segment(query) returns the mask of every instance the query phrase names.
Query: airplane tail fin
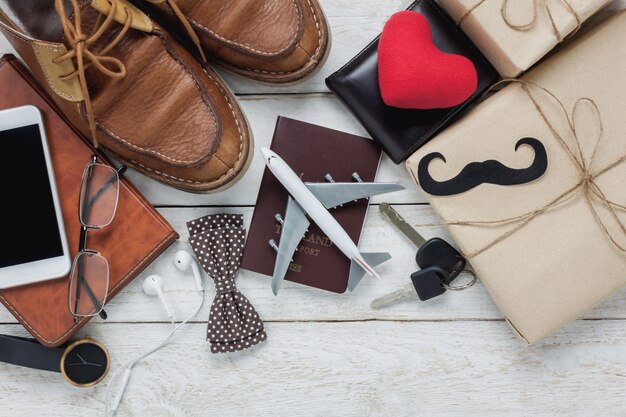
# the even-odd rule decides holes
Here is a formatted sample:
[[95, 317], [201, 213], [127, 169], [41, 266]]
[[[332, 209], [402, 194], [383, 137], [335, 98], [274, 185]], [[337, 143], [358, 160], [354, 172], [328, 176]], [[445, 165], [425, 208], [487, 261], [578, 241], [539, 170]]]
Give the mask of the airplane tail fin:
[[373, 253], [360, 253], [360, 256], [352, 259], [349, 276], [348, 287], [349, 291], [353, 291], [366, 273], [371, 276], [374, 276], [380, 279], [380, 276], [374, 271], [373, 267], [383, 263], [392, 258], [391, 255], [385, 252], [375, 252]]

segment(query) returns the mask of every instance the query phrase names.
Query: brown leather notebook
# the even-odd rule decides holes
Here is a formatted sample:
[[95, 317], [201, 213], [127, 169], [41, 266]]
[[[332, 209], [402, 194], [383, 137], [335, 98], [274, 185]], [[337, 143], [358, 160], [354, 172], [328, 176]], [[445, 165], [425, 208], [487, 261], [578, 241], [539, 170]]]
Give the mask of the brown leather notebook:
[[[323, 182], [325, 174], [331, 174], [336, 182], [353, 182], [352, 173], [356, 171], [364, 182], [374, 181], [382, 152], [372, 140], [319, 126], [279, 116], [271, 147], [305, 182]], [[314, 222], [310, 226], [293, 257], [293, 261], [284, 279], [337, 293], [346, 292], [350, 266], [350, 262]], [[274, 218], [275, 213], [284, 216], [287, 203], [288, 193], [266, 167], [264, 173], [241, 264], [242, 268], [267, 275], [273, 275], [276, 253], [267, 243], [272, 238], [280, 245], [280, 227]], [[331, 210], [333, 215], [346, 231], [353, 241], [358, 243], [368, 206], [367, 200], [362, 199]]]
[[[50, 98], [40, 89], [27, 70], [15, 57], [7, 55], [0, 58], [0, 110], [25, 105], [34, 105], [42, 112], [52, 158], [55, 174], [71, 256], [77, 254], [80, 229], [77, 207], [83, 169], [95, 152], [104, 163], [108, 162], [105, 156], [90, 145], [69, 125], [61, 114], [57, 112]], [[107, 228], [89, 233], [88, 247], [100, 252], [109, 262], [110, 276], [108, 301], [123, 288], [172, 243], [179, 237], [167, 222], [149, 203], [128, 180], [121, 178], [118, 208], [113, 222]], [[76, 324], [68, 309], [68, 277], [49, 281], [0, 291], [0, 300], [37, 340], [47, 346], [56, 346], [65, 342], [90, 320], [85, 317]]]

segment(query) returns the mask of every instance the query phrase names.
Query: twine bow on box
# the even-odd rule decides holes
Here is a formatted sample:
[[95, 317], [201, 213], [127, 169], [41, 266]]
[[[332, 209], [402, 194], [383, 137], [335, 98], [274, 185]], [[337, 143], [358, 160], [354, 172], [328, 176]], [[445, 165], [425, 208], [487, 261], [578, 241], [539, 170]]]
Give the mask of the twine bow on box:
[[[521, 23], [516, 23], [512, 17], [509, 9], [511, 2], [510, 0], [502, 0], [501, 10], [500, 10], [502, 18], [506, 25], [512, 29], [519, 31], [526, 31], [530, 30], [536, 25], [539, 11], [539, 7], [543, 6], [546, 9], [553, 33], [559, 43], [574, 35], [580, 28], [582, 24], [582, 20], [580, 16], [567, 0], [555, 0], [556, 2], [561, 3], [568, 13], [569, 13], [576, 19], [576, 25], [573, 31], [568, 35], [563, 38], [557, 27], [551, 8], [549, 0], [524, 0], [524, 2], [532, 4], [532, 17], [529, 21]], [[467, 17], [473, 13], [476, 9], [486, 2], [495, 0], [479, 0], [477, 3], [461, 15], [457, 21], [457, 25], [461, 25]]]
[[235, 214], [218, 214], [205, 216], [187, 223], [188, 230], [190, 235], [189, 242], [199, 262], [205, 271], [214, 281], [216, 289], [216, 295], [211, 307], [208, 323], [207, 338], [210, 342], [212, 353], [231, 352], [245, 349], [255, 345], [267, 339], [263, 323], [254, 308], [247, 299], [235, 286], [235, 279], [238, 272], [245, 241], [245, 230], [243, 226], [243, 216]]
[[[584, 199], [594, 219], [604, 235], [620, 253], [626, 254], [626, 245], [618, 240], [621, 235], [622, 242], [626, 242], [626, 226], [616, 213], [620, 210], [626, 212], [626, 206], [609, 199], [605, 193], [597, 183], [597, 179], [622, 163], [626, 162], [626, 154], [620, 156], [611, 163], [603, 167], [595, 167], [595, 162], [598, 148], [604, 136], [604, 130], [601, 114], [595, 101], [589, 98], [580, 98], [575, 102], [570, 116], [561, 100], [548, 90], [533, 82], [522, 80], [511, 79], [502, 81], [494, 86], [504, 83], [518, 83], [532, 102], [539, 115], [557, 141], [577, 168], [579, 179], [574, 185], [562, 192], [542, 207], [520, 215], [507, 218], [481, 221], [464, 220], [456, 221], [446, 221], [434, 224], [424, 224], [420, 226], [446, 225], [451, 226], [496, 226], [513, 224], [513, 227], [484, 246], [470, 253], [464, 255], [469, 259], [473, 258], [495, 246], [524, 227], [535, 218], [566, 203], [579, 195]], [[576, 123], [578, 114], [584, 104], [588, 105], [598, 125], [598, 136], [591, 155], [588, 162], [584, 156]], [[563, 136], [558, 132], [542, 107], [540, 102], [531, 90], [535, 90], [554, 101], [567, 120], [568, 130], [574, 140], [573, 145], [569, 145]], [[618, 225], [617, 230], [611, 230], [599, 212], [597, 207], [598, 203], [602, 207], [606, 208], [610, 217]]]

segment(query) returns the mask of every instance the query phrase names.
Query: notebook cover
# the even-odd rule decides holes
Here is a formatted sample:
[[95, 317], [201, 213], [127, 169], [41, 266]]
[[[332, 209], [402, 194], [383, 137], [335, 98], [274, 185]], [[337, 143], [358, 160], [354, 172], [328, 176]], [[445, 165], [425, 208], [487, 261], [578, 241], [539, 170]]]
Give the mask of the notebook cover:
[[[41, 111], [49, 144], [71, 257], [77, 253], [80, 228], [77, 209], [79, 189], [83, 171], [92, 154], [96, 153], [102, 161], [107, 161], [106, 157], [85, 141], [56, 110], [50, 98], [41, 90], [23, 65], [14, 56], [6, 55], [0, 59], [0, 110], [25, 105], [34, 105]], [[89, 232], [88, 247], [98, 251], [109, 261], [110, 277], [108, 301], [123, 288], [172, 243], [178, 238], [176, 232], [136, 189], [129, 181], [122, 177], [119, 192], [119, 202], [115, 218], [111, 224], [102, 230]], [[7, 308], [39, 342], [47, 346], [58, 346], [66, 341], [90, 320], [84, 317], [76, 324], [68, 308], [68, 277], [0, 291], [0, 300]]]
[[379, 87], [377, 54], [379, 35], [356, 56], [340, 69], [326, 79], [327, 86], [349, 109], [372, 137], [397, 165], [408, 158], [412, 153], [446, 127], [474, 101], [480, 97], [499, 77], [496, 71], [469, 39], [433, 0], [417, 0], [409, 6], [408, 10], [419, 12], [427, 18], [431, 28], [435, 45], [444, 52], [458, 54], [466, 57], [474, 63], [478, 77], [478, 84], [476, 92], [462, 104], [450, 108], [425, 110], [413, 109], [403, 109], [387, 106], [382, 100]]
[[[306, 182], [323, 182], [326, 174], [330, 173], [337, 182], [352, 182], [352, 172], [357, 172], [364, 182], [374, 182], [381, 155], [380, 149], [369, 139], [279, 116], [271, 147]], [[350, 262], [314, 222], [309, 229], [296, 252], [285, 279], [302, 284], [338, 293], [346, 292]], [[288, 193], [266, 167], [262, 180], [241, 264], [242, 268], [270, 276], [273, 274], [276, 253], [267, 243], [272, 238], [280, 245], [280, 227], [273, 217], [278, 213], [284, 216], [287, 204]], [[355, 243], [359, 241], [369, 201], [362, 199], [331, 210], [330, 211]]]

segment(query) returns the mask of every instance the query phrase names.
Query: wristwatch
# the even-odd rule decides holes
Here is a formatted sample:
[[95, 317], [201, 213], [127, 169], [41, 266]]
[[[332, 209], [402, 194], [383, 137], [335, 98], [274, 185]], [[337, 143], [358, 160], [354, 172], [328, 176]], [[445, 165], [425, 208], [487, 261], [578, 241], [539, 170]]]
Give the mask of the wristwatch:
[[45, 347], [35, 340], [16, 336], [0, 335], [0, 362], [42, 370], [61, 373], [70, 384], [80, 387], [88, 387], [95, 386], [104, 379], [108, 372], [110, 363], [110, 359], [108, 351], [101, 343], [94, 339], [88, 338], [77, 340], [64, 347], [53, 348]]

